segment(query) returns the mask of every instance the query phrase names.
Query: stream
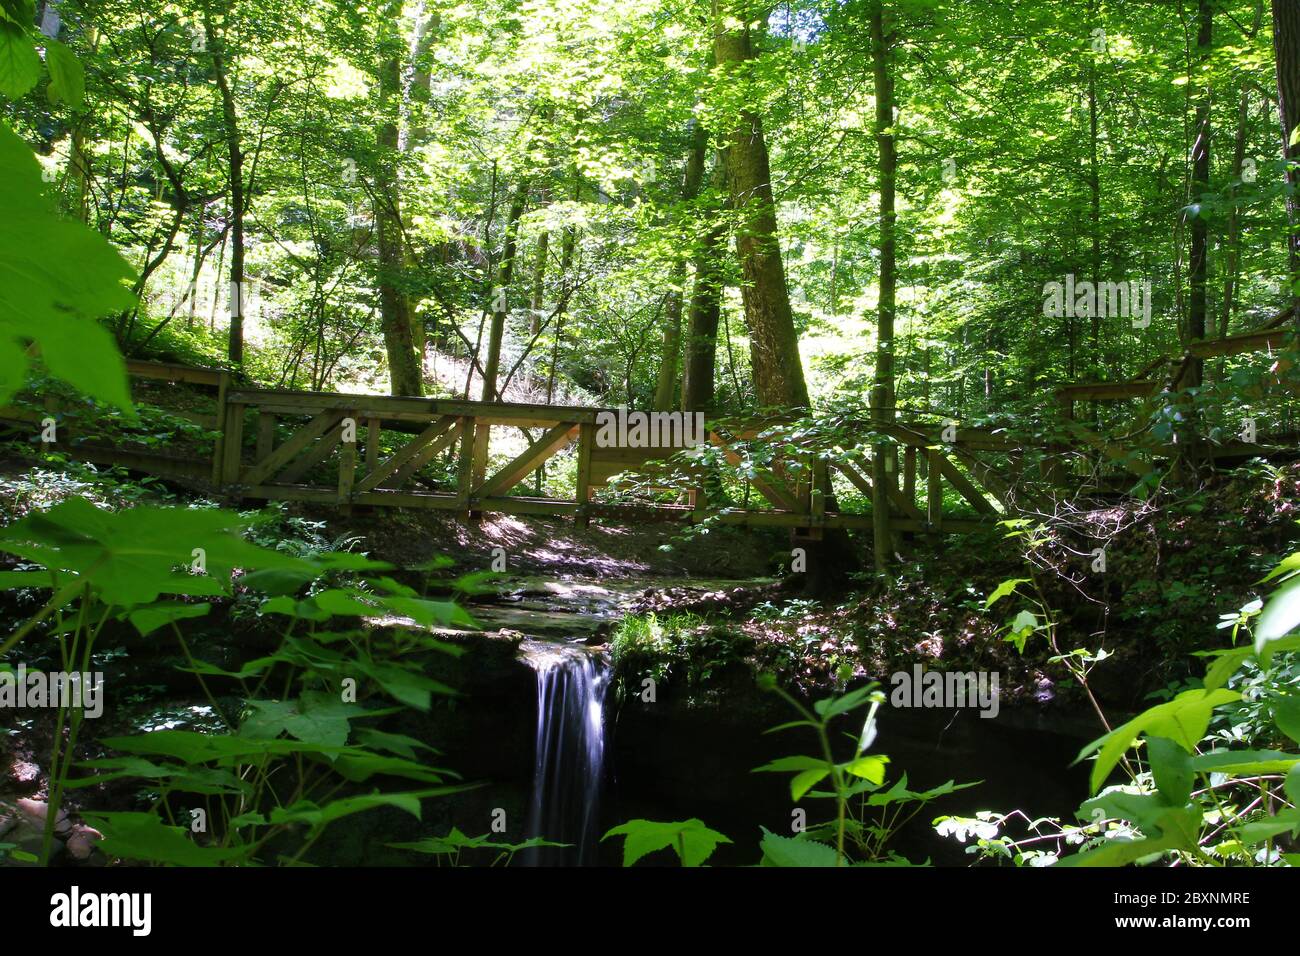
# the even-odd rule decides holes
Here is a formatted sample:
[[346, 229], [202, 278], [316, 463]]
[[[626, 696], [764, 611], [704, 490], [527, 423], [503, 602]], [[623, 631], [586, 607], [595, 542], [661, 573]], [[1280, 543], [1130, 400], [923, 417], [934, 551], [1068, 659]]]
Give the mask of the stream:
[[[515, 865], [619, 865], [621, 843], [599, 839], [609, 828], [635, 818], [664, 821], [698, 818], [736, 841], [720, 847], [711, 862], [721, 865], [753, 865], [762, 828], [790, 834], [792, 813], [788, 774], [754, 774], [752, 769], [779, 757], [816, 752], [815, 739], [795, 733], [765, 734], [766, 729], [791, 718], [782, 702], [756, 688], [749, 673], [733, 673], [706, 692], [663, 686], [655, 703], [644, 703], [637, 694], [615, 695], [615, 678], [604, 643], [606, 632], [649, 589], [671, 589], [690, 598], [757, 582], [725, 581], [539, 579], [519, 582], [494, 603], [472, 607], [482, 626], [519, 639], [514, 659], [531, 673], [531, 699], [520, 699], [524, 677], [496, 683], [480, 714], [494, 722], [493, 737], [511, 741], [495, 750], [499, 758], [468, 769], [494, 780], [496, 802], [505, 805], [504, 789], [514, 786], [514, 800], [527, 821], [523, 834], [569, 845], [526, 850]], [[960, 844], [937, 837], [930, 823], [939, 814], [1022, 808], [1037, 815], [1068, 815], [1085, 790], [1086, 768], [1067, 769], [1092, 731], [1055, 715], [1008, 707], [989, 720], [970, 710], [886, 709], [880, 714], [880, 735], [873, 752], [889, 754], [888, 782], [907, 774], [910, 789], [920, 790], [952, 780], [980, 785], [929, 804], [896, 838], [893, 847], [911, 860], [960, 865], [970, 861]], [[825, 817], [828, 803], [804, 798], [809, 819]], [[483, 746], [465, 750], [465, 758], [483, 757]], [[658, 854], [648, 862], [672, 864], [671, 854]]]

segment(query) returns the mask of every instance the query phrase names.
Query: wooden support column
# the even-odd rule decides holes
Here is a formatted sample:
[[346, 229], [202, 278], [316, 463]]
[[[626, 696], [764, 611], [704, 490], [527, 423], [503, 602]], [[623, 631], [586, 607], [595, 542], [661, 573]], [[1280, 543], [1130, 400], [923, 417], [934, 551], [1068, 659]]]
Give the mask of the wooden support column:
[[929, 447], [926, 451], [928, 472], [927, 505], [927, 520], [931, 530], [937, 532], [941, 530], [943, 514], [943, 488], [942, 481], [943, 475], [941, 463], [942, 452]]
[[256, 460], [262, 460], [269, 456], [274, 450], [274, 434], [275, 416], [272, 412], [260, 411], [258, 415], [258, 429], [256, 443]]
[[232, 485], [240, 483], [241, 450], [245, 405], [230, 402], [226, 407], [225, 422], [223, 434], [221, 485]]
[[915, 503], [917, 468], [917, 450], [915, 446], [909, 445], [905, 446], [904, 459], [903, 494], [906, 500]]
[[824, 524], [826, 509], [826, 491], [829, 487], [829, 475], [826, 461], [821, 456], [815, 456], [812, 461], [809, 488], [810, 539], [819, 540], [824, 539]]
[[576, 479], [575, 496], [577, 507], [575, 514], [575, 527], [586, 528], [589, 523], [588, 509], [591, 496], [592, 458], [595, 443], [596, 431], [595, 425], [591, 423], [583, 423], [579, 429], [578, 467]]
[[[344, 514], [351, 514], [351, 496], [356, 474], [356, 430], [358, 426], [358, 414], [354, 409], [347, 412], [342, 424], [344, 433], [339, 437], [341, 441], [339, 459], [338, 492], [339, 503]], [[351, 441], [347, 440], [347, 431], [351, 431]]]
[[380, 439], [382, 427], [380, 418], [371, 417], [367, 419], [367, 432], [365, 456], [365, 471], [368, 476], [373, 471], [378, 461]]
[[469, 519], [471, 511], [471, 493], [473, 485], [473, 466], [476, 437], [475, 419], [471, 416], [465, 416], [461, 420], [458, 430], [460, 447], [457, 477], [457, 509], [465, 520]]
[[215, 413], [215, 422], [219, 433], [214, 443], [212, 467], [212, 482], [215, 488], [220, 488], [223, 479], [224, 467], [224, 450], [225, 446], [227, 421], [226, 412], [226, 400], [230, 382], [230, 373], [222, 370], [218, 375], [218, 380]]

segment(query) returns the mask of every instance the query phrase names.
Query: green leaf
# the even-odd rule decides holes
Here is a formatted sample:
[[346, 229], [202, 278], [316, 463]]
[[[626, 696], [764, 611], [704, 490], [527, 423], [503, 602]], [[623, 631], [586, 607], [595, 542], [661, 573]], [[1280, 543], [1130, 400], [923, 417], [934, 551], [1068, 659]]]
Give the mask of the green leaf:
[[1224, 689], [1210, 690], [1194, 689], [1182, 693], [1172, 700], [1149, 709], [1123, 725], [1087, 745], [1081, 750], [1076, 762], [1095, 752], [1097, 756], [1090, 779], [1090, 792], [1096, 792], [1123, 755], [1141, 734], [1165, 737], [1175, 741], [1190, 753], [1205, 734], [1213, 709], [1221, 704], [1240, 699], [1240, 693]]
[[1148, 757], [1156, 785], [1165, 803], [1172, 806], [1183, 806], [1190, 797], [1195, 774], [1188, 753], [1175, 742], [1166, 738], [1149, 736], [1147, 740]]
[[683, 866], [690, 867], [699, 866], [709, 858], [719, 844], [732, 842], [728, 837], [705, 826], [701, 820], [694, 818], [680, 822], [655, 822], [637, 818], [610, 830], [602, 837], [602, 841], [618, 835], [624, 837], [623, 867], [629, 867], [651, 852], [671, 847], [678, 856]]
[[1165, 809], [1150, 825], [1152, 831], [1145, 840], [1110, 839], [1099, 848], [1060, 859], [1056, 865], [1066, 867], [1111, 867], [1122, 866], [1171, 849], [1189, 849], [1195, 846], [1202, 818], [1201, 809], [1194, 807], [1175, 807]]
[[1262, 663], [1267, 663], [1270, 643], [1284, 637], [1300, 624], [1300, 576], [1287, 581], [1269, 598], [1260, 614], [1254, 630], [1254, 648]]
[[62, 102], [74, 109], [80, 109], [84, 106], [85, 88], [84, 69], [72, 52], [64, 45], [53, 39], [46, 42], [46, 66], [50, 76], [48, 94], [52, 102]]
[[1294, 695], [1273, 697], [1271, 704], [1273, 718], [1279, 729], [1294, 741], [1300, 744], [1300, 696]]
[[162, 627], [179, 620], [197, 618], [206, 616], [211, 606], [207, 603], [188, 604], [177, 602], [157, 602], [148, 606], [131, 611], [127, 617], [143, 637]]
[[998, 601], [1014, 593], [1019, 585], [1023, 583], [1029, 583], [1030, 579], [1011, 579], [1001, 582], [985, 601], [985, 609], [989, 608]]
[[875, 784], [879, 785], [883, 783], [886, 766], [889, 761], [888, 757], [881, 755], [876, 756], [862, 756], [846, 764], [844, 768], [850, 774], [870, 781]]
[[837, 854], [833, 847], [804, 837], [790, 838], [777, 835], [765, 829], [760, 844], [763, 854], [761, 865], [781, 867], [833, 867], [837, 865]]
[[[0, 126], [0, 247], [0, 342], [0, 401], [8, 400], [22, 385], [27, 365], [26, 351], [17, 356], [13, 349], [34, 341], [49, 371], [100, 401], [115, 405], [133, 416], [124, 363], [111, 336], [95, 320], [112, 312], [129, 308], [136, 301], [125, 284], [135, 273], [107, 239], [81, 222], [60, 217], [44, 186], [39, 166], [29, 147], [6, 126]], [[12, 27], [0, 23], [0, 76], [5, 73], [6, 38], [12, 38]]]
[[[40, 62], [30, 35], [23, 27], [11, 22], [0, 22], [0, 94], [10, 99], [16, 99], [25, 95], [36, 85], [40, 71]], [[7, 182], [5, 188], [11, 188]]]
[[123, 859], [157, 862], [185, 866], [212, 866], [247, 855], [251, 851], [251, 847], [210, 848], [197, 845], [185, 828], [165, 825], [159, 817], [151, 813], [133, 812], [87, 814], [104, 836], [98, 847], [106, 854]]

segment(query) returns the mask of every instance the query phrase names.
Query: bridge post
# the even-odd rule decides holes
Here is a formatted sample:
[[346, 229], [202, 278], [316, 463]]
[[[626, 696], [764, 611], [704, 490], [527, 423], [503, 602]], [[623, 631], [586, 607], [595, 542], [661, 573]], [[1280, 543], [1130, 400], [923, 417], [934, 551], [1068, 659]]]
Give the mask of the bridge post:
[[927, 512], [927, 521], [932, 532], [940, 532], [942, 528], [943, 506], [942, 467], [940, 463], [941, 453], [937, 448], [927, 448], [926, 452], [928, 465]]
[[582, 423], [579, 428], [578, 466], [576, 479], [575, 498], [577, 505], [575, 512], [575, 527], [586, 528], [589, 523], [588, 509], [591, 494], [592, 460], [596, 429], [594, 423]]
[[214, 488], [220, 489], [223, 480], [224, 458], [224, 449], [226, 437], [227, 410], [226, 399], [231, 377], [230, 372], [223, 370], [218, 373], [218, 387], [214, 419], [217, 425], [218, 435], [214, 442], [211, 480]]
[[461, 418], [459, 429], [459, 438], [460, 448], [457, 477], [457, 491], [458, 511], [464, 520], [468, 521], [470, 516], [470, 497], [473, 484], [473, 467], [476, 439], [475, 419], [471, 414]]

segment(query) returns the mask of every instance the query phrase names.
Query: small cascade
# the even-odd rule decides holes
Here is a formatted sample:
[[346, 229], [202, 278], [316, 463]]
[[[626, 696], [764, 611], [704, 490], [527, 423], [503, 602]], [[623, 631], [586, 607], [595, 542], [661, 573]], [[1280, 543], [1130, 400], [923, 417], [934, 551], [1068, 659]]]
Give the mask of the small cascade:
[[604, 652], [583, 645], [528, 640], [523, 647], [523, 656], [537, 674], [537, 718], [535, 766], [527, 834], [572, 845], [564, 848], [545, 847], [527, 851], [522, 861], [530, 865], [565, 866], [594, 864], [599, 836], [599, 806], [604, 774], [605, 746], [605, 697], [611, 674]]

